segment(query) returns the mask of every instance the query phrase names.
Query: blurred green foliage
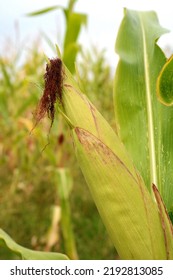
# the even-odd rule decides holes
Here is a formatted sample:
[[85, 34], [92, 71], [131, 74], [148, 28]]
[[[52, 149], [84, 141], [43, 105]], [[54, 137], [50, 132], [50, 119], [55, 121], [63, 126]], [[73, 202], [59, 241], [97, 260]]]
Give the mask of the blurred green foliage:
[[[23, 246], [38, 250], [50, 250], [64, 253], [65, 247], [62, 235], [61, 224], [57, 224], [57, 236], [56, 240], [52, 246], [48, 248], [48, 237], [53, 217], [53, 207], [60, 205], [60, 199], [57, 193], [58, 182], [56, 173], [59, 167], [67, 167], [74, 166], [71, 171], [74, 183], [70, 198], [71, 212], [74, 234], [77, 246], [78, 255], [80, 259], [111, 259], [115, 257], [115, 252], [106, 232], [91, 198], [84, 180], [73, 156], [72, 145], [67, 127], [62, 126], [61, 118], [56, 119], [50, 132], [50, 122], [46, 119], [41, 123], [32, 131], [34, 124], [33, 114], [41, 94], [44, 83], [43, 77], [45, 69], [45, 60], [38, 43], [33, 44], [33, 48], [27, 52], [25, 59], [21, 63], [21, 58], [18, 52], [8, 52], [8, 57], [5, 53], [0, 58], [0, 167], [0, 227], [4, 229], [14, 240]], [[79, 71], [81, 77], [83, 90], [95, 100], [99, 100], [97, 106], [103, 104], [104, 108], [103, 114], [106, 116], [112, 107], [110, 96], [112, 89], [112, 80], [110, 68], [107, 66], [103, 52], [97, 53], [92, 49], [80, 58]], [[1, 249], [0, 252], [0, 259], [6, 259], [15, 258], [10, 253]], [[100, 244], [105, 244], [101, 249]]]
[[[60, 252], [77, 256], [81, 259], [115, 259], [115, 252], [113, 246], [107, 234], [90, 195], [88, 189], [74, 157], [68, 129], [61, 120], [61, 116], [57, 116], [50, 131], [50, 121], [46, 118], [33, 129], [35, 124], [33, 115], [44, 88], [44, 75], [46, 64], [45, 58], [41, 50], [40, 44], [37, 39], [29, 50], [21, 47], [19, 41], [17, 50], [12, 43], [8, 45], [8, 50], [3, 53], [0, 58], [0, 189], [0, 227], [4, 230], [20, 245], [36, 250]], [[57, 6], [31, 13], [27, 16], [35, 16], [44, 14], [53, 10], [61, 8], [64, 13], [66, 21], [66, 31], [64, 35], [63, 52], [63, 59], [70, 70], [74, 73], [74, 64], [78, 52], [80, 51], [80, 61], [78, 65], [78, 79], [82, 90], [93, 101], [110, 123], [113, 119], [112, 90], [113, 80], [110, 67], [106, 61], [104, 51], [99, 51], [93, 47], [89, 50], [84, 50], [77, 42], [81, 27], [87, 20], [86, 15], [73, 12], [76, 0], [70, 0], [67, 9]], [[63, 168], [70, 171], [73, 185], [66, 202], [62, 196], [62, 187], [57, 175]], [[0, 259], [17, 259], [15, 255], [0, 247]], [[70, 228], [72, 232], [72, 246], [69, 245], [68, 234]], [[47, 34], [43, 34], [50, 46], [54, 48]], [[73, 252], [67, 252], [68, 248], [73, 248]]]
[[[82, 13], [78, 13], [74, 11], [74, 7], [77, 0], [69, 0], [67, 8], [63, 8], [65, 7], [59, 5], [55, 6], [52, 6], [41, 10], [29, 13], [25, 16], [33, 17], [47, 14], [48, 13], [55, 10], [60, 9], [63, 13], [65, 20], [65, 31], [63, 41], [63, 47], [62, 51], [63, 55], [62, 54], [63, 61], [64, 63], [71, 72], [72, 73], [76, 72], [75, 71], [75, 61], [78, 53], [81, 48], [80, 44], [78, 42], [79, 35], [82, 27], [87, 25], [87, 15]], [[47, 42], [52, 49], [53, 50], [55, 50], [55, 48], [47, 34], [43, 34]]]
[[105, 50], [100, 50], [95, 46], [91, 46], [90, 50], [81, 50], [80, 54], [79, 63], [77, 63], [77, 67], [79, 74], [79, 83], [82, 90], [89, 98], [101, 113], [102, 111], [104, 116], [115, 129], [114, 114], [114, 109], [113, 105], [111, 101], [112, 97], [112, 78], [113, 74], [111, 68], [106, 59], [105, 54]]

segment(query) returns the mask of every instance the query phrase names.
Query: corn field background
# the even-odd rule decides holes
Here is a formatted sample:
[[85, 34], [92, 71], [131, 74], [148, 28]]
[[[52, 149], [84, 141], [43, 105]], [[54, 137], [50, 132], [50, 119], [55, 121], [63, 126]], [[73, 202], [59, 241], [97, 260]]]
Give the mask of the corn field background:
[[[70, 215], [78, 256], [82, 259], [111, 259], [116, 257], [115, 252], [89, 193], [84, 179], [79, 169], [73, 154], [69, 131], [67, 127], [62, 125], [61, 116], [56, 119], [50, 131], [50, 120], [44, 120], [31, 132], [34, 125], [33, 114], [43, 90], [44, 82], [43, 77], [45, 70], [45, 55], [40, 51], [42, 42], [39, 38], [33, 38], [32, 47], [28, 51], [24, 47], [16, 47], [14, 42], [4, 44], [5, 51], [1, 54], [0, 61], [0, 167], [0, 225], [15, 241], [23, 246], [36, 250], [64, 252], [64, 248], [69, 240], [64, 240], [62, 232], [62, 224], [60, 211], [62, 206], [59, 191], [58, 169], [68, 170], [72, 185], [68, 200], [70, 207]], [[89, 50], [82, 48], [79, 70], [83, 89], [95, 103], [109, 121], [113, 120], [112, 93], [112, 84], [113, 76], [106, 60], [104, 51], [100, 51], [91, 46]], [[0, 259], [10, 259], [17, 258], [7, 250], [0, 248]]]

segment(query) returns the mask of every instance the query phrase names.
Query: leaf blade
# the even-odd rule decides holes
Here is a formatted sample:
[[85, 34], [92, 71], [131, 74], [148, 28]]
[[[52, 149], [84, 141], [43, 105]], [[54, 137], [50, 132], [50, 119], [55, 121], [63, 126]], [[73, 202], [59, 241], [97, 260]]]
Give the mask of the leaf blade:
[[173, 55], [165, 64], [162, 69], [158, 77], [157, 82], [157, 96], [160, 102], [165, 105], [168, 106], [172, 106], [173, 104], [173, 97], [172, 90], [173, 84], [172, 80], [173, 66]]
[[79, 35], [82, 27], [83, 26], [87, 24], [87, 15], [85, 14], [72, 12], [68, 13], [70, 12], [67, 10], [65, 12], [64, 10], [66, 17], [66, 23], [67, 25], [66, 32], [64, 40], [64, 45], [63, 47], [64, 51], [63, 56], [63, 60], [65, 64], [72, 73], [74, 72], [75, 68], [74, 62], [78, 51], [79, 51], [80, 47], [77, 41]]
[[144, 179], [146, 185], [151, 192], [152, 182], [157, 182], [158, 188], [169, 211], [173, 204], [173, 188], [171, 183], [173, 179], [173, 175], [171, 175], [171, 165], [173, 164], [172, 147], [172, 136], [168, 137], [165, 133], [168, 135], [172, 134], [170, 123], [173, 117], [171, 110], [166, 110], [158, 101], [156, 95], [156, 82], [158, 75], [166, 60], [165, 56], [156, 43], [157, 39], [167, 31], [163, 28], [159, 24], [156, 14], [153, 12], [139, 12], [126, 10], [125, 15], [119, 33], [116, 44], [116, 50], [120, 56], [120, 60], [117, 69], [114, 84], [114, 95], [115, 113], [119, 128], [119, 134], [128, 151], [133, 159], [134, 163]]
[[158, 190], [156, 186], [154, 184], [153, 187], [153, 191], [158, 205], [159, 215], [160, 213], [160, 218], [164, 234], [165, 244], [166, 251], [167, 257], [168, 261], [169, 260], [173, 259], [173, 227], [170, 219], [162, 199]]
[[31, 250], [23, 247], [19, 245], [5, 232], [1, 229], [0, 230], [0, 246], [6, 247], [7, 248], [11, 251], [16, 254], [21, 258], [27, 260], [67, 260], [68, 258], [67, 256], [60, 253], [52, 253], [36, 251]]
[[58, 8], [63, 9], [63, 7], [59, 5], [54, 5], [56, 6], [52, 6], [47, 8], [41, 9], [37, 11], [31, 12], [26, 14], [25, 16], [31, 17], [35, 16], [39, 16], [55, 10], [60, 9]]

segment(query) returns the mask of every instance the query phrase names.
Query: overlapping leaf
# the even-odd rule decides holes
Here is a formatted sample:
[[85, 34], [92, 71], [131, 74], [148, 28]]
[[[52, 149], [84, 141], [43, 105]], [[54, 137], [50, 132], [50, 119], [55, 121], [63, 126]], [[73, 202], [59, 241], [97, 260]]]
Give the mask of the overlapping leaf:
[[158, 77], [157, 82], [157, 96], [160, 102], [167, 106], [173, 106], [173, 56], [169, 59], [168, 59], [162, 69]]
[[67, 260], [68, 258], [67, 256], [59, 253], [51, 253], [47, 252], [35, 251], [25, 248], [19, 245], [6, 233], [1, 229], [0, 230], [0, 247], [8, 248], [11, 251], [17, 255], [22, 259], [29, 260]]
[[163, 201], [157, 188], [154, 184], [153, 186], [153, 190], [158, 206], [160, 217], [161, 222], [163, 231], [164, 232], [165, 246], [167, 257], [169, 259], [173, 259], [173, 227], [171, 221], [169, 217], [166, 209], [164, 205]]
[[128, 151], [133, 159], [134, 163], [142, 175], [149, 190], [152, 188], [152, 183], [156, 183], [169, 212], [173, 204], [173, 140], [173, 131], [172, 127], [173, 119], [173, 108], [167, 108], [158, 101], [156, 95], [156, 81], [160, 71], [166, 60], [165, 56], [156, 43], [157, 39], [167, 31], [160, 26], [155, 12], [138, 12], [129, 10], [125, 10], [125, 15], [120, 28], [116, 44], [116, 50], [120, 58], [115, 77], [114, 92], [115, 112], [117, 121], [119, 128], [119, 134]]

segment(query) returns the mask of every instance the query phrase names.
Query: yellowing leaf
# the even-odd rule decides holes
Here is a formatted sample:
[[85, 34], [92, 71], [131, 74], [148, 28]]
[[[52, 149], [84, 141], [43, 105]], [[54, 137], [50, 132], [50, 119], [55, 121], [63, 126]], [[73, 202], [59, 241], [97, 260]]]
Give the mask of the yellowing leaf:
[[173, 104], [173, 55], [165, 64], [162, 69], [157, 80], [157, 95], [160, 102], [167, 106], [172, 106]]
[[168, 215], [167, 211], [164, 204], [159, 192], [156, 186], [153, 183], [153, 191], [157, 202], [160, 215], [160, 218], [164, 235], [165, 245], [166, 250], [167, 258], [168, 259], [172, 260], [173, 258], [173, 227]]
[[117, 250], [121, 259], [166, 259], [166, 253], [163, 233], [156, 205], [153, 201], [140, 176], [137, 172], [135, 177], [119, 157], [101, 141], [93, 135], [87, 131], [78, 127], [73, 130], [73, 132], [76, 154], [81, 168], [98, 209], [104, 223]]

